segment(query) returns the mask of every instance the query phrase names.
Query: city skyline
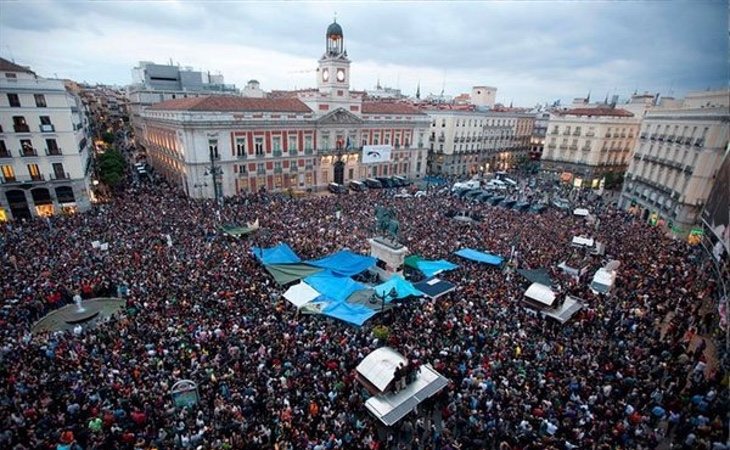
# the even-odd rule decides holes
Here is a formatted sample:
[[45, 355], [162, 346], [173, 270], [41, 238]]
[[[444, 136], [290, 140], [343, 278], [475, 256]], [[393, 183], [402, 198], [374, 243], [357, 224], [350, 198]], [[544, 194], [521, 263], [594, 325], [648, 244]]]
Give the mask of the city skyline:
[[453, 4], [405, 2], [390, 4], [356, 3], [286, 3], [287, 14], [281, 14], [283, 3], [191, 2], [161, 2], [135, 3], [133, 8], [126, 2], [86, 3], [3, 3], [0, 18], [0, 54], [47, 77], [69, 78], [81, 82], [126, 85], [132, 83], [131, 70], [139, 61], [170, 62], [224, 75], [226, 82], [242, 87], [250, 78], [259, 80], [264, 91], [315, 87], [314, 68], [324, 49], [324, 31], [336, 12], [344, 31], [345, 45], [352, 62], [352, 89], [370, 89], [377, 83], [401, 89], [405, 95], [413, 95], [419, 82], [422, 96], [444, 92], [449, 96], [468, 91], [473, 84], [498, 87], [497, 102], [522, 106], [585, 95], [590, 91], [594, 100], [617, 94], [624, 98], [635, 90], [681, 96], [688, 91], [726, 85], [727, 74], [726, 2], [697, 2], [645, 3], [486, 2]]

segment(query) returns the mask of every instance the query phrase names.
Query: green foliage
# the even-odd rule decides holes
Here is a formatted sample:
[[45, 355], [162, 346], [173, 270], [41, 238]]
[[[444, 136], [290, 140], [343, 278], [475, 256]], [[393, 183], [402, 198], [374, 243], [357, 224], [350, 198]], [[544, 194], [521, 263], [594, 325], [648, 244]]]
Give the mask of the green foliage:
[[114, 142], [115, 138], [114, 134], [111, 132], [107, 131], [102, 134], [102, 139], [105, 143], [110, 144], [111, 144]]
[[121, 182], [124, 177], [126, 162], [122, 154], [116, 149], [112, 148], [99, 156], [98, 164], [100, 179], [107, 185], [111, 187], [116, 187]]
[[373, 327], [372, 333], [378, 340], [385, 343], [390, 335], [390, 331], [388, 327], [384, 325], [378, 325]]
[[621, 189], [624, 179], [625, 173], [623, 172], [618, 173], [610, 172], [605, 174], [605, 179], [604, 188], [610, 190]]

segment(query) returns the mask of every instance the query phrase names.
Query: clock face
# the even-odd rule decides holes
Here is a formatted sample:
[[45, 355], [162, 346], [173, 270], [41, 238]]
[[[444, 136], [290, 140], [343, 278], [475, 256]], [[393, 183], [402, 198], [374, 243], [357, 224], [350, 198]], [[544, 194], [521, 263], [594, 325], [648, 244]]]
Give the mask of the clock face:
[[343, 82], [345, 79], [345, 73], [344, 69], [338, 69], [337, 72], [336, 76], [338, 81]]
[[323, 81], [328, 81], [329, 77], [329, 72], [327, 68], [323, 69], [322, 76]]

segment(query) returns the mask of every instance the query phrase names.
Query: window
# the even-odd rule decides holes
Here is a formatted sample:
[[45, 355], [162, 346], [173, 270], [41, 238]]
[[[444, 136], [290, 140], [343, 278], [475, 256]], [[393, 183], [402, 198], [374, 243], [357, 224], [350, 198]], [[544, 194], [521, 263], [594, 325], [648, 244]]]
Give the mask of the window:
[[68, 178], [64, 170], [63, 165], [62, 163], [53, 163], [52, 166], [54, 179], [64, 179]]
[[49, 116], [40, 116], [40, 121], [41, 125], [51, 125], [51, 121]]
[[244, 137], [242, 138], [236, 138], [235, 149], [236, 147], [236, 156], [239, 157], [245, 157], [246, 155], [246, 138]]
[[36, 102], [36, 107], [45, 107], [47, 106], [45, 98], [43, 94], [34, 94], [35, 104]]
[[348, 172], [348, 179], [352, 180], [353, 178], [354, 180], [354, 169], [352, 168], [350, 168]]
[[19, 107], [21, 106], [19, 98], [20, 97], [16, 94], [12, 93], [8, 93], [7, 96], [9, 104], [12, 107]]
[[21, 151], [23, 156], [35, 156], [35, 151], [32, 145], [32, 141], [27, 139], [22, 139], [24, 140], [20, 140], [21, 147]]
[[297, 136], [295, 135], [291, 135], [289, 136], [288, 137], [288, 150], [291, 151], [297, 151]]
[[211, 159], [219, 159], [220, 157], [218, 150], [218, 143], [217, 139], [209, 139], [209, 155]]
[[39, 168], [37, 164], [28, 164], [27, 167], [30, 178], [35, 181], [38, 181], [42, 179]]
[[272, 145], [273, 151], [281, 151], [281, 137], [272, 137]]
[[15, 132], [28, 132], [30, 131], [28, 126], [23, 116], [13, 116], [13, 118], [14, 128]]
[[11, 79], [15, 79], [17, 78], [17, 74], [8, 72], [6, 72], [5, 75], [6, 78]]
[[9, 165], [3, 165], [2, 168], [2, 173], [5, 180], [6, 181], [10, 182], [15, 181], [15, 177], [14, 170], [13, 166]]
[[58, 147], [57, 141], [54, 139], [46, 139], [46, 143], [47, 149], [49, 155], [61, 155], [61, 151]]
[[264, 151], [263, 138], [259, 137], [258, 137], [254, 139], [255, 155], [258, 156], [262, 156], [264, 155]]
[[0, 140], [0, 157], [8, 157], [11, 155], [10, 154], [7, 149], [4, 141], [2, 140]]
[[313, 140], [312, 136], [306, 136], [304, 141], [305, 149], [306, 150], [312, 150], [313, 144]]

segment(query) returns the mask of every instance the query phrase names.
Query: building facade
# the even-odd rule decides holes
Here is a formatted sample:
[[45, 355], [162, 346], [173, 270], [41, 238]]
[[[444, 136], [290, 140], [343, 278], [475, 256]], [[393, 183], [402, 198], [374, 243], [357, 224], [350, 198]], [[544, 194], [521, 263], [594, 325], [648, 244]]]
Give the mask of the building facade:
[[542, 157], [541, 168], [543, 176], [572, 183], [576, 187], [598, 188], [602, 179], [609, 173], [617, 174], [626, 171], [638, 134], [641, 119], [626, 110], [607, 107], [593, 107], [591, 108], [577, 108], [554, 112], [550, 114], [545, 146]]
[[87, 210], [90, 206], [90, 178], [92, 170], [91, 149], [87, 122], [81, 100], [67, 90], [62, 80], [46, 79], [38, 76], [29, 69], [0, 58], [0, 169], [2, 173], [2, 181], [0, 197], [0, 220], [26, 218]]
[[546, 112], [537, 112], [535, 115], [535, 120], [533, 129], [533, 133], [530, 139], [530, 158], [534, 160], [540, 160], [543, 153], [549, 120], [550, 114]]
[[535, 121], [533, 114], [512, 112], [439, 109], [424, 109], [431, 119], [429, 138], [429, 169], [432, 174], [455, 175], [472, 175], [513, 168], [521, 157], [527, 157]]
[[[728, 147], [730, 116], [727, 105], [722, 105], [722, 100], [700, 108], [690, 100], [685, 107], [678, 109], [654, 109], [647, 112], [641, 127], [641, 131], [625, 181], [620, 203], [621, 208], [633, 210], [644, 219], [656, 223], [662, 220], [676, 235], [687, 235], [693, 226], [699, 222], [701, 213], [705, 205]], [[725, 103], [728, 96], [727, 90], [724, 94]]]
[[[324, 189], [330, 182], [345, 183], [370, 177], [399, 175], [414, 179], [425, 175], [427, 162], [426, 141], [429, 121], [428, 116], [408, 104], [396, 102], [366, 101], [363, 93], [349, 90], [350, 61], [344, 48], [344, 38], [340, 24], [332, 23], [327, 30], [324, 55], [320, 58], [317, 73], [317, 88], [294, 92], [279, 92], [272, 98], [251, 98], [227, 96], [211, 96], [177, 99], [150, 106], [141, 114], [149, 163], [169, 180], [179, 185], [192, 197], [232, 196], [244, 192], [254, 192], [262, 188], [274, 191], [279, 190]], [[363, 163], [364, 146], [383, 145], [392, 147], [388, 157], [372, 163]]]

